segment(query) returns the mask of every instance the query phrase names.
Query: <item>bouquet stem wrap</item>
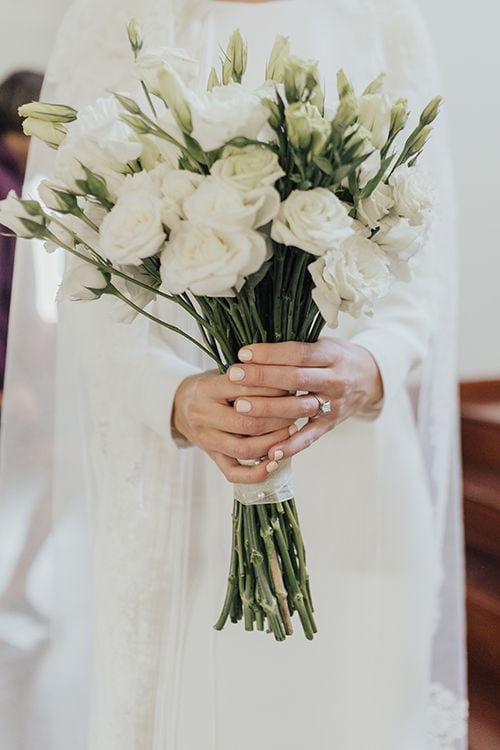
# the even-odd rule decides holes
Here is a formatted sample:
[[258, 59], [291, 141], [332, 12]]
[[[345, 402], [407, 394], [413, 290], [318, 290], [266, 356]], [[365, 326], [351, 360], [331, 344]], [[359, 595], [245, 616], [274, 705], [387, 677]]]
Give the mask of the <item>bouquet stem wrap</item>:
[[[234, 490], [234, 496], [237, 501], [243, 505], [255, 505], [281, 503], [293, 499], [294, 495], [291, 458], [283, 462], [276, 471], [267, 478], [265, 482], [258, 483], [253, 485], [243, 484], [235, 485]], [[241, 461], [242, 465], [254, 465], [258, 463], [253, 461], [245, 462]]]

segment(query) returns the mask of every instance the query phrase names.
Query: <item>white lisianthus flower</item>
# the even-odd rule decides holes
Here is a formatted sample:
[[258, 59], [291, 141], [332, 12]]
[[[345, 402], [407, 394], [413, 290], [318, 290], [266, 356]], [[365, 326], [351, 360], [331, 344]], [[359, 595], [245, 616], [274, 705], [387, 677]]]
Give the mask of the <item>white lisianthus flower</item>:
[[249, 145], [242, 148], [231, 146], [226, 147], [223, 152], [222, 158], [215, 162], [211, 169], [211, 174], [215, 177], [219, 178], [244, 191], [250, 191], [263, 187], [273, 187], [278, 180], [285, 175], [279, 163], [278, 156], [268, 148], [255, 145]]
[[308, 102], [299, 101], [287, 106], [285, 112], [285, 116], [288, 134], [292, 146], [297, 149], [310, 150], [312, 156], [317, 156], [322, 152], [326, 143], [331, 135], [332, 129], [331, 123], [322, 116], [318, 108]]
[[141, 153], [141, 145], [135, 140], [129, 127], [120, 120], [121, 109], [119, 104], [113, 96], [97, 99], [96, 103], [81, 110], [76, 121], [67, 126], [68, 134], [56, 157], [55, 168], [56, 177], [74, 191], [81, 192], [76, 185], [76, 180], [85, 180], [85, 174], [82, 164], [92, 172], [103, 177], [112, 193], [118, 192], [123, 179], [123, 175], [129, 171], [128, 163], [138, 158]]
[[[9, 229], [20, 238], [32, 238], [37, 236], [38, 228], [44, 227], [45, 221], [41, 207], [34, 201], [23, 201], [16, 195], [15, 191], [11, 190], [5, 199], [0, 201], [0, 224]], [[28, 228], [25, 222], [32, 223], [34, 228]]]
[[273, 187], [267, 187], [254, 190], [245, 193], [227, 182], [214, 176], [205, 178], [194, 194], [183, 202], [184, 213], [190, 221], [204, 224], [215, 229], [228, 230], [241, 229], [246, 230], [259, 228], [270, 222], [278, 213], [280, 206], [280, 198], [278, 193]]
[[356, 318], [363, 313], [371, 314], [374, 302], [387, 294], [391, 281], [391, 277], [385, 257], [375, 243], [358, 235], [354, 235], [343, 242], [339, 248], [332, 249], [308, 267], [315, 284], [312, 296], [329, 327], [336, 327], [338, 323], [338, 312], [345, 312]]
[[393, 189], [389, 186], [381, 182], [369, 197], [359, 202], [357, 214], [359, 219], [369, 227], [374, 230], [379, 226], [381, 221], [389, 212], [394, 204]]
[[408, 219], [394, 215], [390, 215], [381, 222], [380, 228], [373, 238], [374, 242], [385, 252], [390, 264], [391, 270], [396, 277], [402, 280], [407, 281], [411, 279], [411, 260], [425, 243], [427, 233], [424, 227], [411, 225]]
[[254, 231], [227, 231], [216, 230], [208, 226], [184, 221], [172, 235], [161, 254], [161, 264], [162, 290], [174, 294], [180, 294], [189, 291], [199, 296], [230, 297], [242, 288], [248, 276], [258, 271], [268, 257], [267, 243], [263, 235]]
[[209, 92], [193, 93], [188, 93], [193, 128], [192, 135], [200, 144], [204, 150], [211, 151], [220, 148], [236, 137], [244, 137], [255, 140], [267, 122], [269, 111], [261, 101], [260, 97], [254, 92], [249, 91], [239, 84], [233, 83], [226, 86], [216, 87]]
[[294, 190], [290, 195], [281, 205], [278, 216], [273, 223], [271, 233], [272, 239], [284, 245], [296, 247], [317, 256], [322, 256], [327, 250], [337, 246], [353, 233], [352, 220], [349, 216], [347, 208], [330, 190], [323, 188], [317, 188], [307, 191]]
[[387, 95], [380, 93], [375, 94], [367, 94], [359, 98], [358, 102], [359, 106], [359, 115], [358, 122], [371, 133], [371, 142], [376, 149], [381, 149], [387, 141], [390, 129], [392, 103]]
[[166, 239], [161, 213], [161, 202], [157, 187], [150, 173], [142, 172], [126, 178], [116, 204], [103, 220], [100, 229], [100, 246], [102, 254], [112, 262], [119, 264], [140, 265], [142, 260], [158, 253]]
[[426, 213], [431, 209], [433, 201], [433, 193], [431, 184], [424, 172], [415, 166], [400, 165], [393, 173], [389, 179], [389, 183], [392, 187], [394, 192], [394, 206], [397, 213], [408, 220], [410, 224], [415, 226], [424, 224], [426, 219]]
[[57, 297], [57, 301], [93, 301], [97, 299], [101, 296], [103, 291], [108, 285], [108, 281], [102, 272], [95, 267], [94, 265], [75, 256], [71, 256], [68, 258], [63, 280], [58, 290]]
[[161, 47], [142, 51], [138, 56], [136, 62], [137, 70], [139, 78], [143, 81], [150, 92], [159, 95], [160, 90], [159, 83], [159, 72], [166, 69], [173, 70], [177, 74], [186, 85], [191, 85], [195, 80], [199, 73], [199, 62], [190, 56], [184, 49]]
[[183, 207], [186, 200], [191, 197], [206, 178], [202, 175], [186, 170], [171, 170], [166, 165], [161, 165], [149, 173], [157, 184], [161, 203], [161, 216], [163, 224], [171, 230], [175, 229], [178, 225], [180, 221], [187, 218]]

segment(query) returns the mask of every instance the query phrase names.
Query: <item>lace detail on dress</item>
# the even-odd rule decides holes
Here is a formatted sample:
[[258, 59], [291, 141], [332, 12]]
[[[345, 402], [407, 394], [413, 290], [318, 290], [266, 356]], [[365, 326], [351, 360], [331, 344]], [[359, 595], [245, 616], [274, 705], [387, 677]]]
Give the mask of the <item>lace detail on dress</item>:
[[430, 723], [430, 746], [432, 750], [457, 750], [457, 743], [467, 737], [468, 700], [460, 699], [455, 693], [436, 682], [431, 688]]

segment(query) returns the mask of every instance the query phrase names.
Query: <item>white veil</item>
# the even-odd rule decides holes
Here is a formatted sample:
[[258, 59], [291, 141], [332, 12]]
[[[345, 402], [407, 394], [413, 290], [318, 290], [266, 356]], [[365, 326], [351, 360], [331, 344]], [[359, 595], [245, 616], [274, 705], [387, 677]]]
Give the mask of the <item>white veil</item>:
[[[151, 333], [140, 319], [124, 331], [118, 324], [101, 325], [106, 314], [72, 303], [60, 309], [56, 356], [52, 332], [31, 302], [32, 256], [19, 245], [16, 260], [6, 384], [2, 421], [2, 458], [0, 481], [1, 548], [16, 553], [2, 538], [12, 531], [12, 524], [27, 522], [14, 512], [20, 499], [27, 510], [48, 493], [55, 509], [52, 548], [56, 559], [54, 585], [51, 680], [59, 689], [55, 697], [59, 718], [65, 705], [68, 735], [58, 720], [57, 732], [43, 746], [39, 736], [26, 746], [30, 750], [87, 750], [85, 722], [88, 680], [82, 679], [90, 664], [89, 589], [91, 574], [87, 531], [91, 523], [94, 535], [101, 532], [92, 511], [112, 462], [126, 509], [129, 500], [145, 508], [159, 490], [147, 482], [147, 450], [141, 428], [123, 420], [129, 392], [123, 382], [123, 362], [142, 360]], [[433, 145], [441, 206], [432, 241], [434, 248], [433, 288], [429, 290], [436, 330], [419, 380], [418, 423], [434, 500], [436, 540], [443, 563], [443, 577], [435, 641], [432, 694], [435, 725], [432, 750], [465, 750], [465, 695], [463, 546], [455, 353], [457, 312], [456, 253], [453, 216], [452, 181], [445, 132], [441, 121]], [[206, 0], [80, 0], [72, 6], [61, 27], [42, 98], [80, 106], [107, 89], [127, 88], [131, 73], [126, 35], [117, 33], [133, 15], [143, 21], [150, 42], [183, 46], [201, 59], [212, 41]], [[404, 93], [417, 108], [441, 88], [424, 26], [412, 0], [349, 0], [349, 6], [373, 15], [375, 34], [378, 25], [393, 89]], [[182, 534], [169, 541], [169, 565], [178, 572], [179, 585], [169, 592], [173, 612], [182, 606]], [[168, 712], [155, 718], [151, 748], [165, 750], [170, 731]], [[141, 575], [130, 568], [136, 542], [117, 539], [116, 555], [123, 555], [123, 575]], [[28, 171], [32, 175], [51, 171], [39, 146], [34, 147]], [[181, 453], [174, 466], [165, 463], [165, 477], [179, 479], [189, 468]], [[189, 525], [189, 503], [173, 504], [179, 529]], [[159, 670], [176, 670], [175, 638]], [[33, 405], [27, 419], [20, 419], [20, 385]], [[179, 344], [179, 352], [194, 364], [202, 364], [193, 352]], [[141, 684], [141, 673], [154, 668], [137, 660], [136, 681]], [[100, 432], [96, 446], [88, 439], [90, 424]], [[165, 515], [157, 530], [168, 535], [168, 519]], [[121, 452], [112, 450], [115, 435], [121, 436]], [[106, 378], [95, 375], [104, 361], [107, 368]], [[114, 368], [109, 352], [115, 353], [121, 369]], [[73, 737], [81, 736], [81, 746], [75, 747]], [[129, 431], [124, 445], [123, 430]], [[106, 461], [108, 470], [99, 470]]]

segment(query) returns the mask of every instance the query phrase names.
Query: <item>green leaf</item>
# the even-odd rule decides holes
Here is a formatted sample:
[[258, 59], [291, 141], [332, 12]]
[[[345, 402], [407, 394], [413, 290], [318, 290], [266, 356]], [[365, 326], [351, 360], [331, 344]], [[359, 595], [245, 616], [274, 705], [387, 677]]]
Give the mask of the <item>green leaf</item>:
[[334, 169], [331, 163], [327, 158], [321, 156], [317, 156], [313, 158], [313, 162], [321, 171], [330, 176], [333, 176], [334, 172]]
[[268, 272], [271, 266], [272, 262], [270, 259], [269, 261], [265, 262], [257, 272], [248, 277], [245, 285], [244, 290], [251, 290], [256, 288], [260, 282], [264, 279]]

